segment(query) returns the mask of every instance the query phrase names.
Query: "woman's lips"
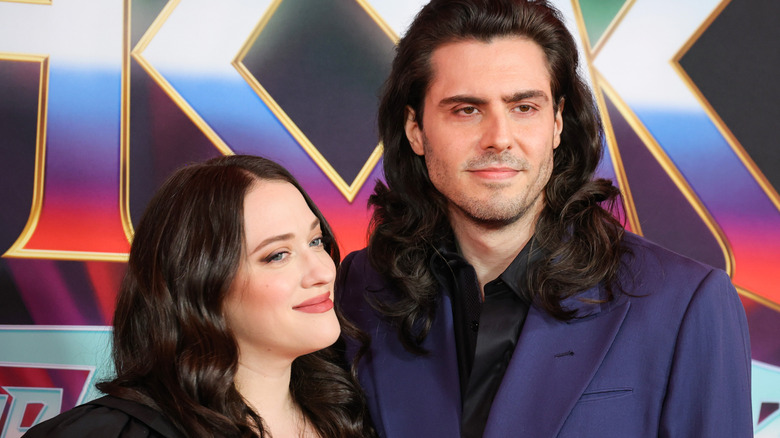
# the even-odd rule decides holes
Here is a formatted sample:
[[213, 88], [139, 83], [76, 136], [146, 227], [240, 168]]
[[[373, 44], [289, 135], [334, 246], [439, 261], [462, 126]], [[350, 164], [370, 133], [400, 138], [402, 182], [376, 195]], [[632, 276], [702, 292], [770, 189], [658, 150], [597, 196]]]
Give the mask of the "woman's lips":
[[333, 308], [333, 303], [330, 297], [330, 293], [327, 292], [307, 300], [297, 305], [293, 306], [293, 310], [301, 311], [307, 313], [323, 313]]

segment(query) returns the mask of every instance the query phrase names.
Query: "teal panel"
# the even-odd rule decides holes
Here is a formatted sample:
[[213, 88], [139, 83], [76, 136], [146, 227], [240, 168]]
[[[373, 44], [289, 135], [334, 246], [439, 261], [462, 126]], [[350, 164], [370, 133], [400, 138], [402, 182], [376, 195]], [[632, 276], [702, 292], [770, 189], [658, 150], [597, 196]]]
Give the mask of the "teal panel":
[[94, 388], [94, 384], [109, 377], [113, 374], [113, 366], [111, 358], [111, 342], [112, 332], [111, 327], [84, 327], [72, 328], [67, 326], [38, 328], [34, 326], [0, 326], [0, 362], [49, 365], [77, 365], [95, 367], [95, 372], [90, 383], [88, 381], [88, 390], [84, 400], [90, 400], [99, 396], [99, 392]]
[[579, 0], [580, 7], [585, 25], [591, 48], [597, 45], [597, 44], [609, 26], [614, 20], [618, 13], [628, 0]]

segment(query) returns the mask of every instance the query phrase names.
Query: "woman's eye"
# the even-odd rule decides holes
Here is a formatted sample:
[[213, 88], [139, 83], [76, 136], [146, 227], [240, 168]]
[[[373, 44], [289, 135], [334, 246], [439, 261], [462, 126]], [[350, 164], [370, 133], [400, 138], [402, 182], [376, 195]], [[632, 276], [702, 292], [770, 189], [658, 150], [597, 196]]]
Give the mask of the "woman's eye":
[[272, 254], [267, 257], [266, 257], [265, 261], [268, 262], [277, 262], [281, 261], [286, 257], [288, 253], [285, 251], [281, 251]]
[[310, 242], [310, 246], [313, 247], [319, 247], [324, 246], [324, 242], [322, 237], [317, 237]]

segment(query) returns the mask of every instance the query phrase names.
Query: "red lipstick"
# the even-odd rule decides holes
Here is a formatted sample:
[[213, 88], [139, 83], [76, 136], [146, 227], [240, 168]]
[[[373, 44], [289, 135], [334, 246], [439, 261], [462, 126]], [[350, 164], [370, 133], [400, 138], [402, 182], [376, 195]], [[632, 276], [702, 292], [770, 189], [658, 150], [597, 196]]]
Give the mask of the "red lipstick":
[[304, 301], [297, 305], [293, 306], [293, 309], [307, 313], [323, 313], [333, 308], [333, 303], [330, 297], [330, 293], [328, 292]]

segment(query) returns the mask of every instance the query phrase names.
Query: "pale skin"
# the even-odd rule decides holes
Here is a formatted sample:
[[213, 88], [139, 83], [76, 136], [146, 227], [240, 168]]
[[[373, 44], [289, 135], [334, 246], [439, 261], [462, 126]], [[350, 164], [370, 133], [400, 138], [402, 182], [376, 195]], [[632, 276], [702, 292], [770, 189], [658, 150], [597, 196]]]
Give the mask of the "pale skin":
[[298, 357], [327, 347], [335, 342], [340, 333], [340, 327], [332, 307], [336, 266], [324, 247], [320, 223], [296, 188], [287, 182], [259, 181], [247, 193], [244, 203], [245, 254], [224, 304], [225, 317], [236, 339], [239, 349], [238, 367], [234, 383], [244, 399], [263, 419], [266, 428], [274, 437], [319, 437], [313, 425], [305, 420], [300, 408], [292, 399], [290, 388], [292, 362]]
[[449, 200], [449, 220], [463, 256], [475, 268], [481, 290], [504, 271], [530, 239], [544, 205], [544, 188], [551, 175], [553, 151], [559, 146], [562, 123], [563, 100], [555, 110], [546, 58], [541, 48], [531, 40], [513, 36], [496, 38], [488, 42], [465, 40], [442, 45], [432, 53], [432, 78], [424, 100], [422, 124], [418, 123], [413, 108], [407, 107], [406, 134], [414, 153], [424, 156], [432, 184]]
[[[290, 366], [271, 369], [253, 366], [247, 362], [239, 363], [239, 368], [235, 378], [235, 383], [241, 394], [248, 402], [251, 407], [262, 416], [267, 428], [275, 436], [283, 437], [290, 436], [300, 436], [303, 419], [301, 412], [292, 399], [289, 391], [290, 377]], [[314, 437], [319, 436], [309, 423], [301, 436]]]

